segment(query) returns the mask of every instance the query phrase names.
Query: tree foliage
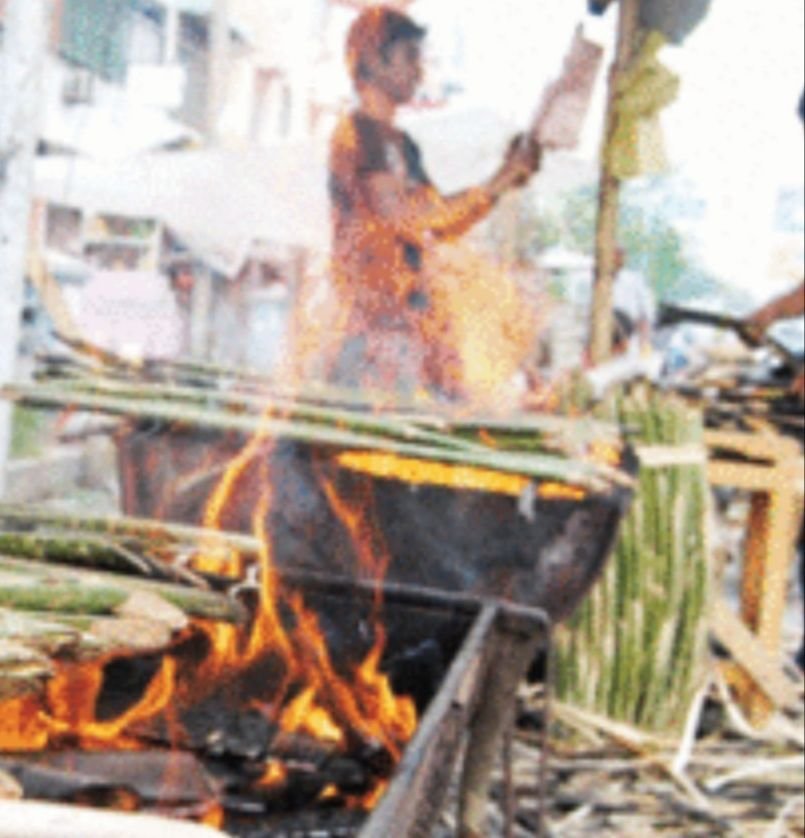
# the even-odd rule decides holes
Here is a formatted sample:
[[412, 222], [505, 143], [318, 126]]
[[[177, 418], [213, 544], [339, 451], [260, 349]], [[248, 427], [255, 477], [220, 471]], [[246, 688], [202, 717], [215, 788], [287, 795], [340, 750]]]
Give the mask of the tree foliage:
[[[658, 178], [624, 190], [621, 208], [619, 239], [626, 250], [629, 265], [643, 273], [659, 300], [679, 301], [714, 293], [721, 289], [721, 283], [702, 268], [691, 254], [675, 221], [675, 216], [681, 213], [689, 217], [696, 212], [695, 201], [685, 194], [684, 189], [665, 178]], [[566, 193], [549, 207], [540, 209], [532, 219], [530, 242], [531, 252], [535, 254], [558, 244], [584, 254], [593, 255], [594, 249], [598, 199], [596, 185], [589, 184]]]

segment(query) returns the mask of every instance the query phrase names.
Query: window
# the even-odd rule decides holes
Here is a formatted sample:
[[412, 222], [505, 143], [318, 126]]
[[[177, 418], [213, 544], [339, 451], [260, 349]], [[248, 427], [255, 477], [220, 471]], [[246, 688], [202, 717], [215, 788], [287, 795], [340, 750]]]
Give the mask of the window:
[[127, 48], [130, 23], [130, 0], [64, 0], [61, 28], [61, 53], [68, 60], [91, 70], [109, 81], [121, 81], [125, 78]]

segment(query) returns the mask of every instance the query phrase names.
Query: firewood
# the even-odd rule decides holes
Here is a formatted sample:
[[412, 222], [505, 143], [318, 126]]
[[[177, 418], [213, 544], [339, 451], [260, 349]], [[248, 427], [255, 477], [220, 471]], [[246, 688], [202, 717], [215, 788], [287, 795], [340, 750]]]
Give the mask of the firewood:
[[19, 636], [20, 641], [30, 648], [41, 651], [56, 660], [92, 660], [108, 655], [156, 652], [165, 649], [174, 641], [175, 631], [171, 626], [158, 620], [146, 618], [126, 618], [57, 612], [39, 613], [35, 612], [9, 611], [13, 618], [21, 621], [23, 628]]
[[728, 603], [720, 599], [714, 603], [711, 621], [711, 630], [718, 641], [744, 670], [750, 674], [757, 685], [780, 709], [798, 708], [801, 702], [796, 687], [787, 680], [780, 663], [776, 664], [758, 639], [738, 616], [734, 614]]
[[[59, 801], [77, 801], [84, 792], [114, 793], [127, 788], [139, 804], [153, 805], [158, 804], [166, 810], [173, 807], [188, 806], [215, 802], [217, 790], [211, 777], [200, 761], [193, 754], [156, 750], [129, 751], [123, 754], [114, 752], [68, 750], [26, 755], [8, 755], [0, 757], [0, 767], [13, 773], [23, 787], [26, 796], [42, 800]], [[182, 781], [171, 781], [172, 776]]]
[[73, 653], [81, 642], [81, 630], [71, 627], [48, 615], [44, 616], [0, 609], [0, 639], [22, 644], [29, 648], [50, 657]]
[[43, 683], [52, 673], [52, 664], [46, 656], [22, 644], [0, 639], [0, 701], [32, 693], [39, 692]]

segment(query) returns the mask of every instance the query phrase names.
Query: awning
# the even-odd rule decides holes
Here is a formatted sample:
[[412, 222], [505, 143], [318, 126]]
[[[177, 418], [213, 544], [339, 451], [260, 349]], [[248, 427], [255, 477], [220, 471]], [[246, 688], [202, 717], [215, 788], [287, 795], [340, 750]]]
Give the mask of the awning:
[[201, 138], [197, 131], [170, 117], [162, 110], [152, 107], [123, 104], [115, 108], [104, 108], [91, 105], [76, 104], [68, 107], [47, 107], [40, 136], [43, 140], [59, 148], [65, 148], [97, 159], [112, 158], [119, 159], [181, 143], [196, 142]]
[[81, 208], [88, 212], [157, 217], [208, 264], [228, 275], [237, 270], [252, 247], [260, 242], [325, 251], [329, 241], [329, 223], [324, 153], [309, 144], [291, 145], [283, 144], [269, 150], [200, 150], [144, 155], [124, 161], [100, 162], [82, 158], [54, 156], [37, 159], [35, 170], [35, 197], [54, 203]]

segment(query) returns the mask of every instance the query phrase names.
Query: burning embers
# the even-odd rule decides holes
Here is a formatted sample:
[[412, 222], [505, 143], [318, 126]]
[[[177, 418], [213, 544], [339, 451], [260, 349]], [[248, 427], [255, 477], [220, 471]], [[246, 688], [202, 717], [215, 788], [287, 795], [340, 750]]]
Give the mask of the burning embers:
[[[42, 753], [174, 750], [197, 755], [209, 768], [224, 797], [214, 796], [210, 812], [219, 813], [221, 799], [229, 808], [268, 812], [318, 805], [364, 811], [375, 806], [417, 725], [417, 710], [412, 696], [396, 695], [387, 671], [387, 636], [380, 583], [388, 560], [378, 555], [356, 508], [332, 495], [333, 507], [361, 546], [363, 576], [375, 579], [375, 591], [360, 608], [355, 602], [332, 601], [324, 610], [311, 608], [298, 588], [284, 586], [274, 565], [267, 525], [271, 494], [266, 487], [253, 507], [253, 527], [257, 541], [255, 584], [238, 586], [250, 617], [240, 624], [198, 619], [180, 633], [167, 651], [157, 657], [59, 663], [42, 696], [17, 698], [0, 707], [0, 751]], [[229, 466], [207, 509], [207, 523], [215, 527], [242, 469], [260, 443], [258, 435]], [[211, 562], [202, 548], [194, 558], [194, 570], [242, 570], [242, 557], [234, 553], [224, 556], [210, 544]], [[30, 761], [11, 761], [19, 774], [29, 770]], [[171, 782], [170, 760], [163, 758], [168, 786]], [[74, 798], [84, 800], [85, 787]]]
[[[0, 707], [0, 746], [6, 755], [0, 766], [15, 774], [30, 795], [126, 809], [156, 808], [220, 824], [224, 815], [269, 818], [296, 810], [338, 812], [355, 823], [378, 802], [418, 721], [413, 697], [395, 695], [385, 663], [399, 679], [416, 680], [417, 667], [437, 665], [438, 671], [427, 683], [431, 694], [436, 688], [448, 650], [404, 638], [392, 660], [385, 653], [386, 629], [379, 629], [377, 599], [370, 591], [319, 595], [315, 609], [306, 605], [298, 588], [289, 588], [276, 599], [273, 615], [261, 606], [265, 590], [246, 592], [256, 600], [254, 619], [242, 627], [196, 620], [165, 655], [59, 665], [43, 696], [13, 699]], [[191, 776], [193, 793], [183, 793]], [[338, 648], [337, 661], [328, 647]]]

